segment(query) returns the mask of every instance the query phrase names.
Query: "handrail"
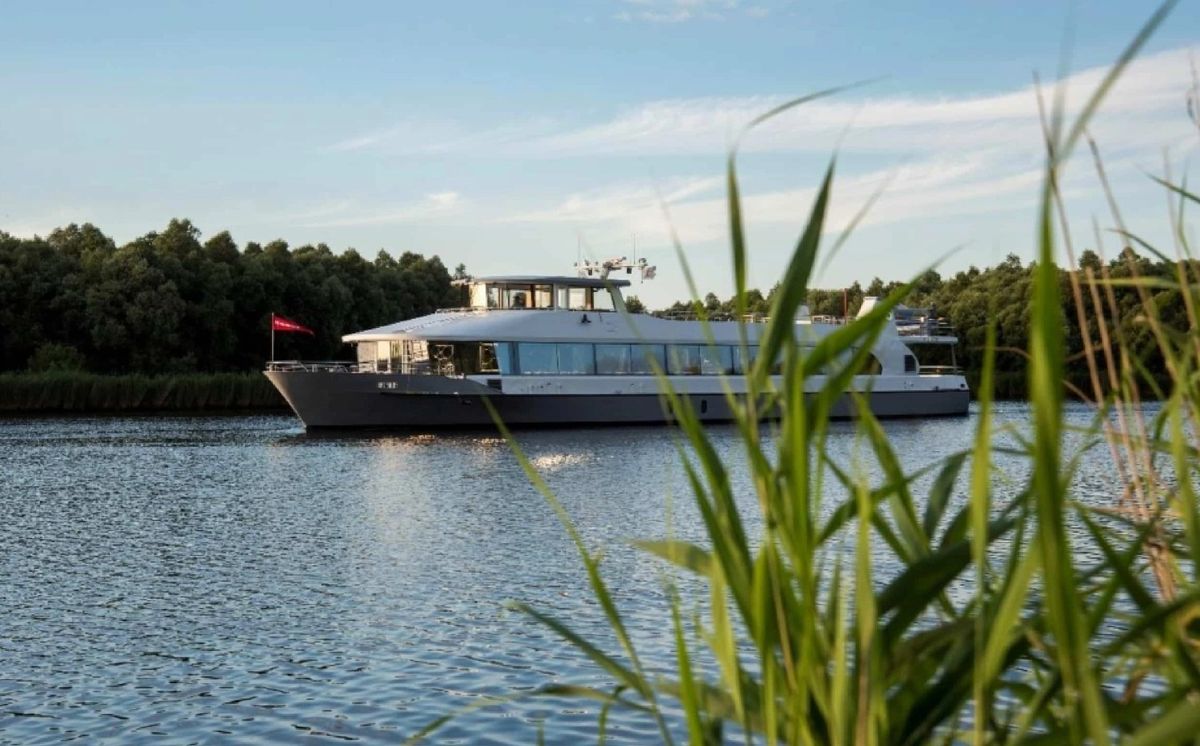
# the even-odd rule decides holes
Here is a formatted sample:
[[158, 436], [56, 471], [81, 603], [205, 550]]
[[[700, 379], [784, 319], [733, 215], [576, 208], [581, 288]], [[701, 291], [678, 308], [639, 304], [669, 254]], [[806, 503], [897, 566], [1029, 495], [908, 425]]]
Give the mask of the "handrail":
[[918, 369], [918, 375], [957, 375], [962, 373], [962, 369], [956, 365], [921, 365]]
[[955, 336], [954, 328], [946, 319], [938, 317], [897, 323], [897, 330], [900, 336], [925, 336], [929, 337], [948, 336]]
[[278, 361], [267, 361], [265, 370], [273, 372], [362, 372], [364, 366], [353, 361], [313, 361], [291, 360], [282, 360]]

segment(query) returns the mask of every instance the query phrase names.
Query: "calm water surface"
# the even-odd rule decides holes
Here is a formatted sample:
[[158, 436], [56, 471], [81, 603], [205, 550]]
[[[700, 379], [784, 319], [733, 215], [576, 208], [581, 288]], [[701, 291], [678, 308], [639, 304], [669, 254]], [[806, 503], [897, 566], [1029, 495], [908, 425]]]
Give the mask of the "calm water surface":
[[[511, 696], [553, 682], [605, 685], [608, 680], [579, 653], [503, 602], [519, 599], [567, 620], [586, 635], [610, 641], [602, 614], [592, 601], [575, 551], [546, 503], [529, 485], [504, 442], [487, 433], [309, 437], [291, 416], [29, 419], [0, 421], [0, 742], [47, 743], [68, 740], [274, 741], [312, 738], [395, 743], [437, 717], [492, 695]], [[562, 499], [591, 545], [605, 548], [604, 571], [651, 666], [670, 671], [673, 659], [659, 564], [627, 548], [628, 537], [700, 536], [670, 428], [608, 428], [522, 432], [518, 440]], [[549, 742], [594, 741], [596, 710], [589, 702], [529, 699], [472, 712], [439, 731], [436, 742], [529, 744], [542, 727]], [[968, 443], [976, 422], [971, 418], [886, 423], [886, 428], [906, 467], [921, 466]], [[731, 427], [711, 429], [751, 512], [754, 504]], [[613, 741], [657, 742], [650, 720], [622, 715], [610, 727]], [[853, 426], [837, 424], [832, 438], [849, 462], [855, 457]], [[1001, 418], [1027, 423], [1027, 410], [1009, 406]]]

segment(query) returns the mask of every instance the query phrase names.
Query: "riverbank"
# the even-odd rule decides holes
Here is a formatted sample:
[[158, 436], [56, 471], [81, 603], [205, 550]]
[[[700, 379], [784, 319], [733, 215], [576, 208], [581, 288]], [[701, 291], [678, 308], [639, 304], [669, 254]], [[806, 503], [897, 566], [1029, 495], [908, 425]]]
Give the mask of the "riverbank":
[[234, 373], [155, 375], [105, 375], [81, 372], [0, 373], [0, 413], [85, 412], [222, 411], [284, 410], [286, 403], [262, 373]]

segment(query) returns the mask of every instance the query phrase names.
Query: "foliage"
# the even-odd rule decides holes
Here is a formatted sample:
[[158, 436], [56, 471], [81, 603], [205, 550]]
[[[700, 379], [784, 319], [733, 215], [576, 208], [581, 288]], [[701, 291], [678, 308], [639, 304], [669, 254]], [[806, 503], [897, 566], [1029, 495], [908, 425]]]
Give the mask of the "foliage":
[[[826, 448], [827, 414], [846, 392], [856, 361], [881, 331], [890, 308], [914, 291], [920, 277], [896, 290], [876, 310], [828, 335], [802, 355], [789, 328], [815, 264], [834, 173], [831, 163], [779, 292], [774, 293], [758, 366], [748, 375], [751, 396], [729, 396], [760, 516], [761, 535], [750, 536], [729, 473], [687, 400], [663, 381], [663, 395], [687, 442], [681, 459], [706, 533], [702, 545], [670, 539], [635, 543], [704, 586], [696, 614], [686, 614], [678, 585], [667, 579], [670, 612], [661, 622], [673, 636], [677, 665], [669, 677], [648, 673], [593, 552], [536, 470], [509, 438], [518, 459], [563, 522], [580, 553], [595, 600], [620, 646], [612, 653], [575, 631], [570, 623], [524, 605], [516, 605], [588, 656], [611, 680], [611, 687], [548, 685], [541, 694], [587, 697], [601, 702], [600, 741], [610, 709], [625, 708], [654, 720], [664, 741], [673, 741], [663, 702], [673, 702], [693, 744], [718, 743], [738, 731], [750, 742], [813, 744], [1024, 743], [1192, 743], [1200, 729], [1200, 519], [1194, 487], [1200, 471], [1195, 425], [1200, 409], [1200, 280], [1192, 263], [1179, 261], [1170, 280], [1135, 273], [1127, 280], [1059, 272], [1053, 255], [1070, 237], [1054, 230], [1062, 215], [1056, 177], [1103, 96], [1170, 7], [1157, 12], [1088, 99], [1077, 122], [1064, 121], [1060, 96], [1046, 122], [1047, 163], [1038, 227], [1037, 261], [1031, 269], [1010, 267], [1028, 278], [1028, 389], [1033, 419], [1028, 432], [1008, 432], [1009, 449], [1028, 460], [1028, 476], [1013, 491], [993, 472], [992, 375], [999, 362], [999, 314], [984, 324], [976, 438], [962, 451], [921, 470], [905, 470], [867, 407], [859, 406], [858, 437], [883, 475], [872, 483], [865, 470], [844, 467]], [[1086, 318], [1080, 325], [1096, 412], [1092, 426], [1065, 439], [1066, 299]], [[1113, 290], [1136, 287], [1140, 314], [1168, 372], [1163, 407], [1150, 414], [1139, 404], [1138, 391], [1154, 382], [1121, 332], [1122, 309]], [[1109, 448], [1119, 475], [1112, 505], [1085, 505], [1072, 486], [1079, 461], [1075, 448]], [[729, 209], [735, 273], [741, 283], [746, 260], [733, 155], [728, 165]], [[1188, 323], [1168, 331], [1152, 290], [1178, 292]], [[825, 383], [809, 376], [842, 356], [852, 359]], [[1200, 198], [1164, 179], [1180, 205], [1171, 215], [1182, 226], [1182, 203]], [[874, 563], [884, 552], [895, 557], [900, 571], [880, 578]], [[767, 407], [777, 407], [783, 417], [769, 438], [760, 420]], [[779, 354], [786, 363], [777, 386], [767, 367]], [[1184, 229], [1176, 231], [1182, 256], [1188, 255]]]
[[237, 410], [286, 407], [285, 402], [266, 378], [258, 373], [181, 374], [152, 376], [134, 374], [120, 375], [103, 375], [75, 371], [53, 370], [40, 373], [0, 373], [0, 412], [93, 412]]
[[32, 372], [61, 371], [82, 371], [85, 366], [85, 361], [82, 355], [72, 346], [49, 342], [41, 346], [30, 358], [28, 364], [28, 369]]
[[0, 371], [21, 370], [26, 364], [42, 366], [43, 357], [68, 346], [81, 355], [85, 369], [102, 373], [168, 373], [246, 371], [260, 368], [269, 351], [269, 319], [272, 312], [298, 319], [318, 332], [316, 338], [278, 335], [278, 358], [344, 358], [340, 337], [344, 333], [426, 313], [459, 302], [458, 293], [450, 288], [450, 274], [438, 258], [404, 252], [398, 259], [383, 250], [370, 262], [352, 249], [337, 255], [325, 244], [291, 249], [284, 241], [248, 245], [241, 251], [226, 231], [201, 242], [199, 230], [187, 220], [172, 220], [162, 232], [151, 232], [120, 247], [93, 225], [68, 225], [42, 238], [22, 239], [0, 232]]
[[[906, 305], [929, 309], [949, 322], [961, 339], [956, 358], [975, 390], [979, 385], [988, 327], [994, 318], [996, 325], [996, 394], [1001, 398], [1026, 398], [1026, 365], [1029, 340], [1033, 279], [1038, 263], [1023, 264], [1019, 257], [1011, 253], [1002, 263], [982, 269], [973, 266], [945, 279], [932, 270], [914, 279], [905, 300]], [[1162, 353], [1144, 319], [1142, 293], [1147, 293], [1162, 325], [1173, 333], [1186, 333], [1189, 324], [1179, 290], [1169, 283], [1179, 272], [1179, 263], [1164, 257], [1150, 259], [1128, 246], [1106, 263], [1090, 248], [1080, 254], [1078, 271], [1117, 281], [1110, 286], [1115, 308], [1115, 320], [1132, 353], [1154, 376], [1142, 385], [1143, 393], [1163, 387], [1168, 381]], [[841, 317], [856, 315], [865, 297], [886, 297], [909, 283], [898, 281], [885, 282], [876, 276], [864, 290], [857, 282], [845, 290], [809, 289], [806, 294], [806, 304], [813, 315]], [[1065, 330], [1066, 378], [1076, 390], [1086, 387], [1089, 374], [1075, 297], [1069, 292], [1071, 268], [1055, 268], [1059, 284], [1063, 291], [1062, 321]], [[711, 292], [702, 303], [707, 318], [733, 318], [737, 297], [722, 301]], [[765, 298], [757, 289], [746, 292], [749, 313], [765, 316], [779, 287], [773, 288]], [[678, 302], [655, 313], [664, 316], [696, 315], [692, 303]], [[944, 351], [919, 349], [922, 364], [945, 364], [950, 362]], [[1095, 320], [1089, 313], [1083, 320], [1093, 338], [1099, 336]], [[1184, 261], [1189, 274], [1200, 272], [1200, 262]], [[1143, 277], [1153, 284], [1140, 286], [1125, 281]]]

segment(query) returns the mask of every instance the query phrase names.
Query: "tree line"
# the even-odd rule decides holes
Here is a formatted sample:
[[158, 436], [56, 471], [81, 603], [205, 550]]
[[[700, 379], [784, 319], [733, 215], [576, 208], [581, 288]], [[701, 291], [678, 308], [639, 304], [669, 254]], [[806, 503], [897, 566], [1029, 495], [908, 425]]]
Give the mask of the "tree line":
[[[439, 259], [405, 251], [397, 258], [382, 250], [370, 261], [351, 248], [337, 254], [324, 244], [291, 247], [283, 240], [239, 246], [226, 231], [204, 240], [191, 221], [181, 219], [120, 246], [94, 225], [68, 225], [42, 237], [20, 239], [0, 231], [0, 371], [68, 369], [104, 373], [170, 373], [259, 371], [269, 352], [270, 314], [278, 313], [313, 328], [316, 336], [277, 334], [276, 358], [339, 359], [347, 357], [341, 335], [462, 304], [462, 291], [450, 285], [453, 278], [467, 276], [461, 263], [452, 274]], [[954, 359], [977, 382], [988, 322], [996, 323], [998, 396], [1023, 396], [1033, 268], [1012, 254], [999, 264], [981, 269], [974, 266], [945, 278], [933, 270], [915, 279], [905, 304], [933, 309], [953, 326], [960, 339]], [[1107, 263], [1091, 250], [1080, 255], [1080, 269], [1115, 280], [1098, 292], [1111, 338], [1122, 341], [1130, 359], [1153, 377], [1165, 375], [1161, 352], [1146, 322], [1141, 294], [1146, 294], [1165, 329], [1187, 333], [1187, 315], [1179, 289], [1153, 280], [1178, 278], [1178, 262], [1147, 258], [1128, 248]], [[854, 316], [866, 296], [886, 297], [906, 283], [875, 278], [864, 287], [857, 282], [845, 289], [810, 290], [806, 302], [812, 315]], [[1070, 273], [1060, 269], [1069, 379], [1087, 391], [1088, 370]], [[655, 312], [659, 315], [727, 317], [735, 313], [735, 302], [710, 293], [700, 301], [682, 301]], [[743, 306], [747, 313], [767, 315], [778, 289], [747, 291]], [[1085, 324], [1093, 343], [1099, 343], [1099, 316], [1085, 287]], [[918, 349], [923, 364], [949, 363], [948, 350]], [[631, 311], [645, 310], [637, 298], [628, 299]], [[1126, 281], [1135, 276], [1148, 279], [1138, 287]], [[1187, 270], [1200, 277], [1200, 267], [1193, 263]]]
[[120, 246], [92, 224], [68, 225], [45, 236], [23, 239], [0, 231], [0, 371], [68, 369], [105, 373], [180, 373], [260, 370], [269, 354], [270, 316], [275, 312], [313, 328], [315, 335], [277, 334], [277, 358], [340, 359], [347, 356], [340, 335], [431, 312], [460, 302], [460, 292], [451, 286], [452, 275], [439, 259], [405, 251], [398, 258], [382, 250], [370, 261], [351, 248], [337, 254], [324, 244], [291, 247], [283, 240], [239, 246], [227, 231], [202, 241], [200, 231], [188, 220], [178, 218], [161, 231], [149, 233]]
[[[1026, 356], [1034, 263], [1025, 264], [1012, 253], [997, 265], [981, 269], [974, 266], [945, 278], [933, 270], [915, 279], [904, 301], [910, 307], [928, 308], [948, 321], [960, 339], [954, 359], [975, 387], [979, 379], [988, 324], [994, 319], [997, 337], [996, 374], [997, 396], [1019, 399], [1025, 395]], [[1122, 347], [1132, 365], [1140, 367], [1146, 395], [1155, 396], [1154, 384], [1166, 386], [1167, 377], [1162, 353], [1147, 322], [1144, 293], [1158, 321], [1171, 334], [1189, 333], [1188, 317], [1179, 286], [1171, 286], [1183, 270], [1193, 278], [1200, 277], [1200, 262], [1181, 263], [1163, 258], [1150, 259], [1128, 248], [1106, 263], [1094, 250], [1081, 253], [1077, 274], [1082, 297], [1084, 326], [1094, 347], [1101, 345], [1100, 323], [1104, 323], [1110, 340]], [[1058, 270], [1063, 306], [1061, 316], [1066, 342], [1068, 382], [1080, 392], [1091, 394], [1090, 376], [1071, 274], [1066, 268]], [[865, 296], [886, 297], [908, 283], [875, 278], [865, 288], [857, 282], [844, 289], [810, 289], [805, 302], [812, 315], [855, 316]], [[702, 301], [678, 302], [654, 314], [670, 317], [705, 315], [711, 318], [732, 317], [737, 307], [736, 298], [721, 299], [710, 292]], [[747, 290], [742, 306], [748, 314], [768, 315], [779, 286], [765, 293], [755, 289]], [[922, 364], [950, 363], [948, 349], [918, 348]], [[1095, 287], [1101, 310], [1097, 311], [1087, 273], [1097, 280]]]

